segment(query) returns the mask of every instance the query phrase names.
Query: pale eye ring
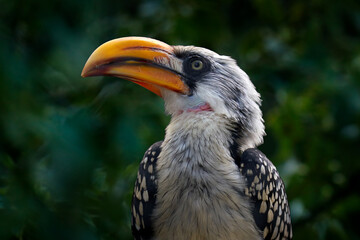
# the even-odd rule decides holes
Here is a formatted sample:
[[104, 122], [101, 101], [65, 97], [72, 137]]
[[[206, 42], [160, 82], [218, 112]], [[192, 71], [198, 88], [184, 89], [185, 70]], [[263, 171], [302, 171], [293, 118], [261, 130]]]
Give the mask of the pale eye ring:
[[191, 64], [192, 69], [197, 71], [201, 70], [204, 66], [204, 63], [200, 60], [196, 59], [198, 60], [194, 60]]

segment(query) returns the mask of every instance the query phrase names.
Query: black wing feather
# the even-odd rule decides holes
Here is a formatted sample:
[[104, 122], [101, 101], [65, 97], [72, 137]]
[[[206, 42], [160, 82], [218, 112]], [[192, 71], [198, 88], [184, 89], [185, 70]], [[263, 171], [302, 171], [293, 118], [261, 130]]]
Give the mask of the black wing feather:
[[152, 145], [146, 152], [140, 164], [138, 172], [137, 179], [135, 183], [134, 191], [132, 199], [132, 232], [135, 240], [151, 240], [154, 234], [154, 231], [151, 218], [156, 201], [157, 186], [156, 175], [156, 165], [158, 157], [161, 151], [162, 140]]
[[246, 150], [236, 161], [241, 173], [247, 180], [247, 186], [245, 190], [245, 195], [249, 196], [254, 203], [253, 216], [258, 227], [263, 233], [264, 240], [281, 239], [292, 239], [292, 229], [291, 224], [290, 211], [283, 181], [280, 177], [275, 167], [272, 163], [262, 152], [257, 149], [252, 148]]

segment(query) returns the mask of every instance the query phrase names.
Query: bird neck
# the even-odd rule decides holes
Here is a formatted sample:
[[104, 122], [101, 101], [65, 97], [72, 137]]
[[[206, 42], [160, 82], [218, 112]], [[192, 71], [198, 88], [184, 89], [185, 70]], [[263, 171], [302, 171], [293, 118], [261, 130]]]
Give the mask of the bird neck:
[[[171, 121], [166, 130], [166, 134], [165, 138], [170, 137], [168, 138], [174, 139], [178, 138], [182, 136], [182, 140], [184, 140], [184, 137], [191, 138], [187, 140], [194, 142], [201, 141], [207, 138], [214, 138], [213, 140], [219, 141], [222, 140], [221, 145], [227, 145], [228, 140], [233, 139], [232, 133], [236, 130], [236, 124], [232, 121], [224, 116], [225, 115], [215, 113], [212, 109], [209, 104], [205, 103], [204, 104], [188, 109], [181, 114], [172, 117]], [[211, 139], [207, 140], [211, 142]]]
[[173, 161], [183, 161], [193, 163], [201, 163], [208, 156], [215, 161], [233, 161], [231, 150], [236, 144], [236, 125], [226, 117], [207, 110], [202, 111], [187, 111], [173, 117], [166, 130], [166, 134], [163, 145], [164, 151], [162, 152], [175, 153], [176, 160]]

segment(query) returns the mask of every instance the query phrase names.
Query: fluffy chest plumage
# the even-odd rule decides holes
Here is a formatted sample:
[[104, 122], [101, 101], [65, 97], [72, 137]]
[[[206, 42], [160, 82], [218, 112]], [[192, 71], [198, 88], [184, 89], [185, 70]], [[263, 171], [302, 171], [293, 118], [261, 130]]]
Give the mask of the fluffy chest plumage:
[[225, 239], [260, 239], [259, 234], [256, 229], [254, 221], [248, 221], [252, 219], [251, 209], [244, 193], [245, 183], [229, 151], [231, 140], [231, 127], [225, 118], [211, 113], [204, 113], [200, 114], [185, 114], [173, 120], [167, 129], [166, 136], [162, 146], [162, 151], [157, 162], [158, 184], [158, 189], [156, 205], [153, 216], [156, 239], [194, 239], [198, 240]]

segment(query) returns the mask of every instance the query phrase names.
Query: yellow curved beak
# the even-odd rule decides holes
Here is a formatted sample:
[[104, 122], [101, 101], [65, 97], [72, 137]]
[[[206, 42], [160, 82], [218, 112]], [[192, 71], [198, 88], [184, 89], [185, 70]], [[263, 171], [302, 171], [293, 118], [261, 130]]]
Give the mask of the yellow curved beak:
[[160, 88], [164, 88], [184, 94], [188, 94], [189, 90], [181, 79], [181, 75], [164, 66], [160, 65], [156, 60], [162, 58], [162, 61], [170, 61], [170, 56], [173, 55], [173, 48], [169, 45], [160, 41], [149, 38], [139, 37], [125, 37], [112, 40], [105, 43], [98, 47], [90, 56], [85, 65], [81, 74], [82, 77], [97, 76], [114, 76], [132, 81], [144, 87], [158, 95], [161, 96]]

